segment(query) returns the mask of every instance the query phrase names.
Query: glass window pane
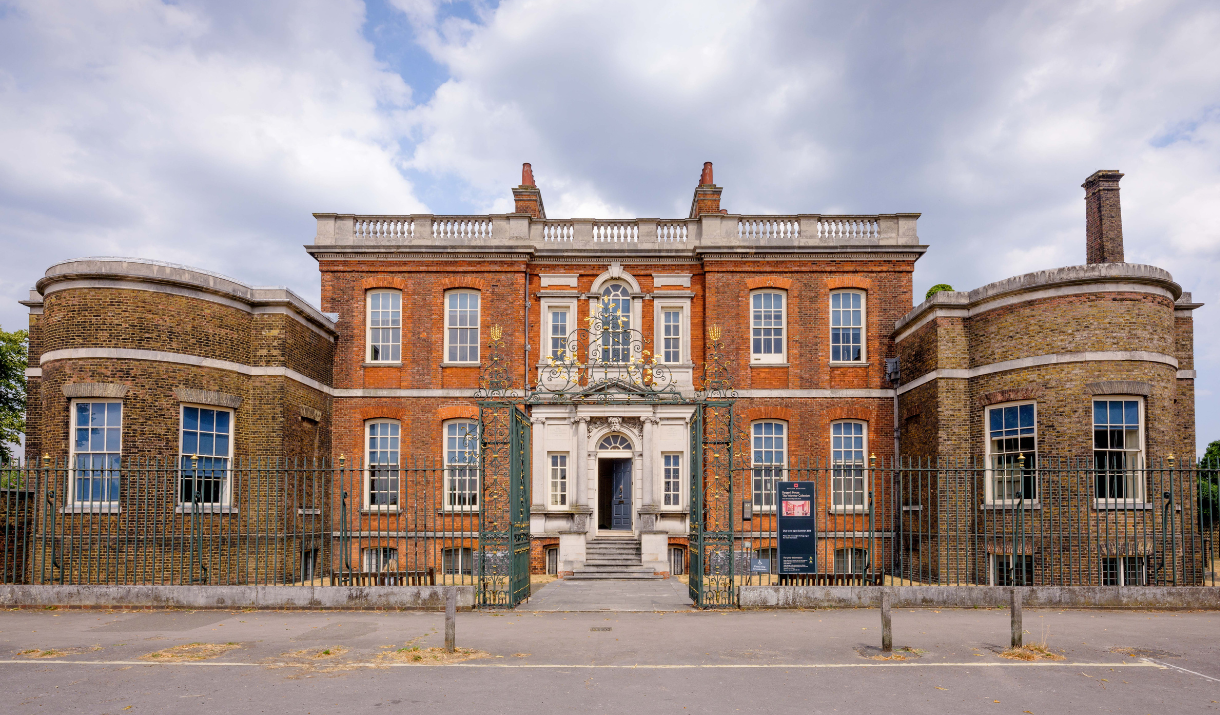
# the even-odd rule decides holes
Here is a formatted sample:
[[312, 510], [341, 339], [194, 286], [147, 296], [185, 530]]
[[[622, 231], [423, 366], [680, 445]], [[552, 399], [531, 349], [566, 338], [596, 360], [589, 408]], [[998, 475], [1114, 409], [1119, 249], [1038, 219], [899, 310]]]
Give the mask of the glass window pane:
[[184, 407], [183, 426], [184, 429], [193, 430], [199, 430], [199, 409], [195, 407]]
[[1125, 401], [1124, 405], [1125, 415], [1125, 424], [1130, 425], [1137, 425], [1139, 421], [1138, 414], [1138, 403], [1135, 401]]

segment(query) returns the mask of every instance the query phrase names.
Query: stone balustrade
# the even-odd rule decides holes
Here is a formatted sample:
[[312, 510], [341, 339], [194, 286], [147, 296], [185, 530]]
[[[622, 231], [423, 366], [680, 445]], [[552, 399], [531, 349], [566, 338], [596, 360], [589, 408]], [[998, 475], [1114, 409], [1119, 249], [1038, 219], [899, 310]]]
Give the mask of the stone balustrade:
[[578, 249], [607, 251], [653, 247], [660, 250], [764, 247], [777, 249], [826, 246], [919, 246], [916, 224], [919, 214], [841, 215], [798, 214], [786, 216], [707, 214], [691, 219], [535, 219], [525, 214], [498, 214], [478, 216], [442, 216], [426, 215], [382, 216], [314, 213], [318, 226], [314, 246], [342, 245], [355, 246], [532, 246], [537, 250]]

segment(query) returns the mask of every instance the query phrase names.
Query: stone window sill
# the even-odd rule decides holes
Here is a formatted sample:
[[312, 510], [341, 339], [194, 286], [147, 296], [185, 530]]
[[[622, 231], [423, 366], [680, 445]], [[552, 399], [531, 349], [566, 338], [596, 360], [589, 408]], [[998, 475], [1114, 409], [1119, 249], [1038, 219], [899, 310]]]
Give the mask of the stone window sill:
[[403, 363], [400, 361], [387, 361], [383, 362], [380, 361], [376, 362], [364, 362], [361, 366], [366, 368], [389, 367], [402, 367]]
[[297, 508], [297, 515], [310, 516], [314, 516], [323, 514], [321, 508]]
[[790, 363], [786, 362], [778, 363], [779, 362], [774, 362], [752, 361], [749, 366], [752, 367], [758, 367], [769, 368], [774, 367], [778, 368], [781, 367], [785, 368], [790, 367]]
[[463, 362], [459, 363], [449, 362], [441, 362], [439, 367], [445, 368], [463, 367], [465, 368], [478, 367], [482, 364], [479, 362]]
[[384, 508], [376, 507], [362, 507], [359, 513], [363, 515], [394, 514], [402, 514], [402, 509], [395, 507], [388, 507]]
[[1100, 500], [1094, 499], [1092, 507], [1096, 510], [1106, 510], [1110, 511], [1129, 510], [1150, 510], [1154, 508], [1154, 504], [1147, 502], [1117, 501], [1111, 500]]
[[859, 368], [868, 367], [872, 364], [869, 362], [857, 362], [853, 361], [849, 362], [835, 362], [833, 361], [828, 363], [830, 367], [855, 367]]
[[180, 504], [175, 507], [174, 513], [181, 514], [192, 514], [197, 512], [203, 514], [234, 514], [238, 513], [238, 508], [228, 505], [222, 505], [208, 504], [202, 505], [196, 510], [193, 504]]
[[1041, 510], [1040, 500], [1034, 499], [1023, 503], [1013, 502], [987, 502], [982, 505], [982, 509], [997, 511], [1015, 511], [1019, 509], [1032, 510]]
[[867, 509], [862, 506], [856, 506], [854, 507], [831, 507], [827, 510], [829, 514], [867, 514]]
[[58, 512], [62, 514], [119, 514], [123, 511], [120, 505], [116, 503], [83, 503], [81, 504], [74, 504], [62, 507]]

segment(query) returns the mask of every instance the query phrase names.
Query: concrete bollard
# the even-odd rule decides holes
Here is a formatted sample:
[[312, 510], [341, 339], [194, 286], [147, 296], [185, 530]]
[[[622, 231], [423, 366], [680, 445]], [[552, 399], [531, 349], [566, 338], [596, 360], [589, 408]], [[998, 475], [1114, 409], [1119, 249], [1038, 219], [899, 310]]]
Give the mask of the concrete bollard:
[[456, 587], [450, 587], [446, 589], [445, 612], [445, 651], [452, 654], [455, 650], [456, 630], [456, 614], [457, 592]]
[[892, 595], [889, 589], [883, 589], [881, 592], [881, 609], [882, 631], [882, 651], [889, 654], [892, 650], [891, 604], [892, 600]]
[[1011, 648], [1021, 648], [1023, 644], [1022, 609], [1022, 598], [1020, 589], [1014, 587], [1011, 590], [1010, 612], [1011, 616]]

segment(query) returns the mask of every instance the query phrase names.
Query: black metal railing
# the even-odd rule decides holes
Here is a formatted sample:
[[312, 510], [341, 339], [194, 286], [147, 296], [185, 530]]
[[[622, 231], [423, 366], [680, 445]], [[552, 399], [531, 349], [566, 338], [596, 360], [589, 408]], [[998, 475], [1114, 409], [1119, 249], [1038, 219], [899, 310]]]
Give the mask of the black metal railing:
[[[1215, 585], [1220, 564], [1217, 540], [1220, 517], [1206, 485], [1217, 483], [1220, 465], [1185, 464], [1168, 458], [1137, 467], [1096, 466], [1093, 461], [1040, 457], [1036, 465], [1019, 460], [994, 470], [981, 460], [944, 458], [888, 460], [871, 458], [851, 464], [800, 458], [781, 468], [770, 465], [735, 469], [733, 493], [742, 495], [734, 523], [734, 554], [705, 555], [705, 569], [733, 570], [737, 584], [882, 585]], [[779, 574], [775, 509], [784, 508], [769, 497], [777, 481], [811, 481], [818, 527], [815, 574]], [[1116, 498], [1110, 484], [1123, 482], [1122, 498]]]
[[[220, 464], [189, 458], [127, 460], [105, 474], [85, 473], [61, 462], [0, 466], [0, 527], [4, 536], [0, 553], [0, 582], [38, 584], [227, 585], [476, 585], [486, 558], [479, 555], [480, 498], [469, 495], [472, 469], [448, 469], [427, 460], [407, 460], [404, 466], [366, 468], [358, 463], [330, 464], [321, 460], [233, 460]], [[77, 480], [101, 478], [118, 487], [104, 491], [80, 489]], [[446, 498], [457, 489], [463, 498]]]

